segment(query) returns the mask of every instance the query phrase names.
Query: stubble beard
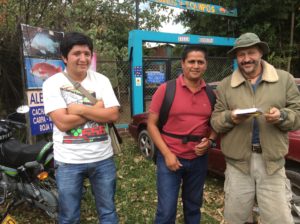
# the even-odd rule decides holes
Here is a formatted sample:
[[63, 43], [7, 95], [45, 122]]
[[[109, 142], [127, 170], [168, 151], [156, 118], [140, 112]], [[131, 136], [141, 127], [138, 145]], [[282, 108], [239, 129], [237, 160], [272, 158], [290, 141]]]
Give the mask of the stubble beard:
[[244, 68], [243, 65], [240, 65], [238, 66], [240, 70], [246, 77], [251, 78], [252, 78], [258, 75], [257, 72], [261, 63], [260, 64], [260, 60], [256, 60], [252, 62], [251, 63], [252, 67], [250, 68]]

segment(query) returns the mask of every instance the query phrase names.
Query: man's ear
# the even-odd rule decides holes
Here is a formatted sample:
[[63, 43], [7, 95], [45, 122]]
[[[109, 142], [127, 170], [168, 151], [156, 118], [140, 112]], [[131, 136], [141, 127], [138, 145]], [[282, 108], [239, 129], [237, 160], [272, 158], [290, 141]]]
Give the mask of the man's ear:
[[262, 58], [264, 54], [262, 49], [259, 47], [257, 47], [257, 48], [261, 55]]
[[67, 64], [67, 58], [66, 58], [63, 56], [61, 56], [62, 59], [65, 64]]
[[185, 65], [184, 64], [184, 60], [181, 60], [181, 66]]

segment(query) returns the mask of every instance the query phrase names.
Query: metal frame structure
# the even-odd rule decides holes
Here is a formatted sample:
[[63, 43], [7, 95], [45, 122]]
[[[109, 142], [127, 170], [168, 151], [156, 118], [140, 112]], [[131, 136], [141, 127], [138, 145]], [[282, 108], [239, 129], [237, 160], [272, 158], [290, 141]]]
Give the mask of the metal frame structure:
[[138, 30], [132, 30], [129, 34], [128, 49], [128, 53], [131, 64], [131, 110], [133, 115], [144, 112], [143, 93], [143, 77], [144, 79], [143, 70], [143, 42], [169, 43], [186, 45], [191, 44], [199, 44], [215, 46], [233, 46], [234, 44], [235, 38], [224, 37], [210, 36], [206, 36], [186, 34], [178, 34], [158, 32]]

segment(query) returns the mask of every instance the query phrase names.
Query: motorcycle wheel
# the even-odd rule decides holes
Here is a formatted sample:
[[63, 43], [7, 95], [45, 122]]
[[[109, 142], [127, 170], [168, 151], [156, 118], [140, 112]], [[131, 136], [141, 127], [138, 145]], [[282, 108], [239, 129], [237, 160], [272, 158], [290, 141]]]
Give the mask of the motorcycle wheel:
[[[57, 220], [58, 216], [58, 196], [56, 184], [55, 179], [48, 177], [46, 180], [42, 181], [37, 181], [31, 184], [26, 184], [18, 183], [19, 195], [27, 201], [35, 206], [35, 207], [39, 208], [44, 211], [51, 218]], [[39, 195], [37, 198], [35, 191], [39, 191]], [[32, 186], [33, 185], [35, 189], [34, 191]]]
[[54, 219], [57, 219], [58, 215], [58, 193], [56, 183], [54, 178], [49, 177], [44, 181], [40, 182], [41, 193], [44, 200], [44, 203], [42, 204], [46, 205], [46, 209], [42, 208], [46, 213], [49, 216]]

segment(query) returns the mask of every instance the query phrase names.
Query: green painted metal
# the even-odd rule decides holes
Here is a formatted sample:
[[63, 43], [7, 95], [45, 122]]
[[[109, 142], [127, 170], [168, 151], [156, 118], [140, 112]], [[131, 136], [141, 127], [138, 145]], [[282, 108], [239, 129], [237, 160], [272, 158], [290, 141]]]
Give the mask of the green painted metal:
[[40, 162], [40, 161], [43, 157], [43, 156], [49, 149], [50, 148], [52, 147], [53, 143], [54, 142], [48, 142], [41, 150], [37, 158], [37, 161]]
[[5, 166], [0, 165], [0, 171], [3, 172], [8, 175], [13, 177], [17, 175], [18, 173], [18, 171], [16, 169], [7, 167]]

